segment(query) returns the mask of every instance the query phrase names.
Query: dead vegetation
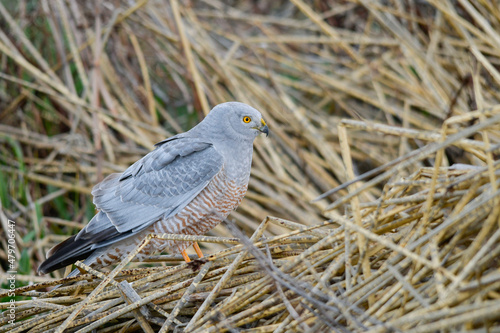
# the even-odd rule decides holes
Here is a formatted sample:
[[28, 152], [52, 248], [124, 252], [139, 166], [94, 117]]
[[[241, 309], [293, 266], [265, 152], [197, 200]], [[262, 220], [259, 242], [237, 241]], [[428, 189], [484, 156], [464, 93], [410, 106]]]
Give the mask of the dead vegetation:
[[[0, 167], [1, 223], [5, 232], [9, 218], [15, 220], [18, 264], [16, 322], [8, 324], [7, 312], [0, 314], [0, 332], [45, 332], [71, 330], [82, 332], [183, 330], [187, 332], [217, 332], [239, 328], [252, 332], [333, 331], [344, 332], [500, 332], [499, 150], [500, 146], [500, 9], [493, 2], [467, 1], [329, 1], [185, 2], [173, 0], [101, 3], [52, 1], [0, 3]], [[256, 142], [251, 184], [245, 200], [228, 222], [216, 228], [202, 245], [211, 256], [191, 264], [180, 264], [179, 255], [152, 256], [153, 267], [124, 263], [110, 272], [87, 274], [68, 281], [33, 275], [48, 248], [81, 228], [94, 213], [89, 189], [106, 174], [122, 171], [152, 148], [153, 143], [193, 126], [213, 105], [230, 100], [243, 101], [261, 110], [273, 134]], [[8, 248], [3, 240], [0, 256], [5, 273]], [[1, 309], [8, 307], [7, 291], [2, 291]], [[47, 287], [63, 283], [52, 292]], [[323, 199], [312, 201], [328, 190]]]

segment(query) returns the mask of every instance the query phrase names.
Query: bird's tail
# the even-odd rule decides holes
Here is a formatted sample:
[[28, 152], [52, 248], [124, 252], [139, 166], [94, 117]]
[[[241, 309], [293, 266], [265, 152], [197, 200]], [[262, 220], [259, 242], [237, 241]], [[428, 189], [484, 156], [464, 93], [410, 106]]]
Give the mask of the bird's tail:
[[76, 240], [76, 234], [50, 249], [47, 254], [47, 259], [39, 266], [37, 270], [39, 274], [45, 274], [64, 267], [75, 262], [86, 258], [90, 256], [94, 250], [91, 248], [91, 244], [89, 240], [81, 239]]

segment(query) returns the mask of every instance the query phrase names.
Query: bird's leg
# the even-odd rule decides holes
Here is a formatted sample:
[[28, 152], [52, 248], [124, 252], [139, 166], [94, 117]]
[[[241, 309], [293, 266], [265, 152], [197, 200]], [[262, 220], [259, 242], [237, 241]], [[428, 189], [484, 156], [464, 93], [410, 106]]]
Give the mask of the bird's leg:
[[199, 258], [203, 258], [204, 256], [197, 242], [194, 242], [193, 246]]
[[[197, 242], [196, 241], [193, 245], [194, 248], [199, 258], [205, 257], [204, 256]], [[185, 249], [181, 253], [186, 263], [191, 262], [191, 261]]]
[[181, 253], [186, 263], [192, 262], [191, 261], [186, 251], [187, 250], [183, 250]]

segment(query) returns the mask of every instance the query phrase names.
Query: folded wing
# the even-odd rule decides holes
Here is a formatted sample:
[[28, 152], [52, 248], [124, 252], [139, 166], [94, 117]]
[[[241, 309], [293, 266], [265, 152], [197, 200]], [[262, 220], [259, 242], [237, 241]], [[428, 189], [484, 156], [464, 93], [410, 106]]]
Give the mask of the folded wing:
[[99, 211], [84, 229], [78, 234], [57, 245], [47, 253], [48, 259], [38, 268], [39, 272], [46, 273], [65, 266], [75, 261], [80, 260], [88, 256], [97, 249], [107, 246], [134, 235], [160, 219], [172, 216], [181, 210], [199, 194], [223, 167], [223, 158], [211, 144], [198, 139], [177, 136], [163, 141], [158, 144], [156, 149], [131, 166], [122, 174], [113, 174], [109, 176], [93, 188], [94, 203]]

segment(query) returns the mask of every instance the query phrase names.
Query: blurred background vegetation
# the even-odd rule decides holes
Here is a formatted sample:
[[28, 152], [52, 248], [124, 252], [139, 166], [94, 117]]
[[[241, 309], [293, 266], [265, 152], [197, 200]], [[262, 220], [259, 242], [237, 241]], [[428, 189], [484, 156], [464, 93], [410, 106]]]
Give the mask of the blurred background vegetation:
[[[153, 144], [167, 137], [192, 128], [215, 104], [234, 100], [248, 103], [262, 112], [271, 130], [271, 136], [256, 140], [252, 176], [248, 193], [241, 206], [231, 216], [247, 234], [251, 233], [265, 216], [272, 215], [306, 224], [318, 223], [326, 217], [323, 213], [328, 204], [346, 193], [341, 191], [321, 201], [311, 202], [316, 196], [348, 180], [340, 153], [337, 125], [341, 119], [348, 118], [421, 131], [438, 131], [446, 118], [497, 105], [500, 100], [500, 10], [497, 1], [453, 0], [339, 1], [335, 0], [245, 1], [78, 1], [72, 0], [40, 1], [0, 1], [0, 167], [1, 227], [4, 235], [8, 219], [15, 220], [20, 274], [26, 275], [26, 281], [43, 281], [51, 277], [38, 277], [34, 272], [50, 247], [81, 229], [95, 213], [90, 192], [93, 186], [109, 173], [122, 171], [153, 148]], [[361, 174], [425, 145], [429, 138], [416, 135], [390, 136], [373, 128], [364, 128], [357, 123], [347, 128], [355, 172]], [[471, 151], [446, 149], [443, 164], [483, 162]], [[7, 269], [6, 239], [1, 238], [0, 253], [3, 271]], [[222, 224], [212, 231], [212, 235], [231, 235]], [[380, 188], [373, 188], [363, 194], [372, 199], [380, 195]], [[433, 164], [432, 160], [425, 159], [408, 172]], [[278, 234], [278, 226], [269, 228]]]

